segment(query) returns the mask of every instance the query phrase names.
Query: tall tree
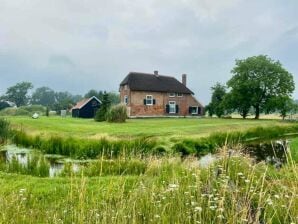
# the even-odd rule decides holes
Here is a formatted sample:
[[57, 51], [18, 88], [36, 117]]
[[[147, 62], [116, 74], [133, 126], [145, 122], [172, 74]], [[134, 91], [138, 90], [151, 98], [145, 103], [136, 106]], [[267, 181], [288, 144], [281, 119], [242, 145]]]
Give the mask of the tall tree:
[[225, 114], [225, 109], [223, 100], [226, 93], [226, 88], [225, 86], [220, 84], [221, 83], [216, 83], [215, 86], [211, 87], [212, 93], [211, 101], [208, 106], [207, 104], [207, 109], [209, 113], [209, 115], [214, 113], [215, 114], [219, 117], [220, 117]]
[[236, 60], [236, 65], [232, 71], [234, 75], [227, 83], [227, 86], [231, 88], [231, 94], [237, 95], [238, 101], [235, 101], [235, 107], [241, 107], [244, 103], [244, 101], [247, 101], [247, 104], [253, 107], [255, 111], [255, 118], [258, 119], [261, 112], [265, 110], [267, 104], [274, 98], [284, 96], [282, 97], [290, 96], [293, 91], [295, 87], [292, 74], [291, 74], [286, 70], [284, 69], [279, 61], [274, 61], [266, 55], [258, 55], [260, 56], [255, 56], [242, 60]]
[[21, 106], [26, 105], [29, 101], [30, 98], [28, 94], [29, 90], [33, 88], [33, 87], [32, 83], [28, 82], [20, 82], [15, 85], [8, 88], [4, 97], [7, 100], [15, 103], [18, 107]]
[[106, 115], [110, 107], [111, 103], [109, 99], [109, 96], [105, 91], [103, 95], [102, 104], [101, 103], [100, 107], [97, 111], [95, 117], [95, 121], [102, 122], [100, 121], [105, 121], [106, 119]]
[[37, 88], [32, 95], [31, 103], [33, 104], [37, 104], [50, 107], [52, 109], [55, 102], [55, 94], [54, 90], [53, 90], [48, 87], [39, 87], [41, 88]]

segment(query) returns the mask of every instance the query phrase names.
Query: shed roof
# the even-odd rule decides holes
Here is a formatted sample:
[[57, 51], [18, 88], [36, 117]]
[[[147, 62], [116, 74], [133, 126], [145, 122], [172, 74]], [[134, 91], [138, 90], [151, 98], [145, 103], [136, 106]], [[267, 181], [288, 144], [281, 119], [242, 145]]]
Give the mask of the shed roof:
[[93, 99], [97, 100], [100, 104], [101, 102], [97, 97], [93, 96], [92, 97], [85, 99], [82, 100], [78, 102], [77, 103], [72, 109], [72, 110], [75, 109], [81, 109], [83, 107], [89, 102]]
[[124, 79], [120, 84], [120, 86], [128, 85], [131, 90], [140, 91], [164, 92], [173, 92], [177, 93], [194, 94], [193, 92], [175, 78], [170, 76], [158, 75], [145, 73], [135, 72], [130, 72]]

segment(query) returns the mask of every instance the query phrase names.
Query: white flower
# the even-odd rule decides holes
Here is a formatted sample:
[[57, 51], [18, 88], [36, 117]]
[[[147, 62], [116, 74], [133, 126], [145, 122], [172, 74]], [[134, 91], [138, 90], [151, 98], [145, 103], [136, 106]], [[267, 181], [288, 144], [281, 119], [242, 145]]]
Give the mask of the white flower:
[[239, 176], [243, 176], [243, 173], [242, 172], [238, 172], [237, 175]]
[[279, 196], [279, 195], [278, 196], [277, 194], [273, 196], [277, 199], [281, 198]]
[[201, 212], [202, 211], [202, 207], [196, 207], [193, 209], [197, 212]]

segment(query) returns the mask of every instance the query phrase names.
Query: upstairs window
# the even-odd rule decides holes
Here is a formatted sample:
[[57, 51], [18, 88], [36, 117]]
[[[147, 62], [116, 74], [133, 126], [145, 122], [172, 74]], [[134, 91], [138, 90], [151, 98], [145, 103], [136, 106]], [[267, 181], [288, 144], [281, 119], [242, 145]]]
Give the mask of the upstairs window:
[[184, 95], [181, 93], [177, 93], [177, 97], [182, 97]]
[[175, 97], [176, 94], [174, 93], [169, 93], [169, 97]]

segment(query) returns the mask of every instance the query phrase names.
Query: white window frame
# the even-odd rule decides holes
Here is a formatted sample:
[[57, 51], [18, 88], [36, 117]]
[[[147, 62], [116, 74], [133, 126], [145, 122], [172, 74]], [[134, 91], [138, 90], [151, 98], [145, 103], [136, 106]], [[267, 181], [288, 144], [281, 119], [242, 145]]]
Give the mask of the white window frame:
[[177, 93], [177, 97], [183, 97], [183, 93]]
[[[169, 101], [169, 114], [175, 114], [176, 112], [176, 102], [174, 101]], [[171, 111], [171, 105], [174, 105], [174, 111]]]
[[[198, 114], [198, 107], [196, 106], [192, 106], [192, 110], [191, 114], [193, 115]], [[194, 114], [193, 109], [194, 108], [196, 108], [196, 112]]]
[[175, 97], [177, 95], [174, 93], [169, 93], [169, 97]]
[[124, 104], [126, 104], [127, 106], [128, 102], [128, 96], [126, 94], [124, 97]]
[[[146, 95], [146, 105], [153, 105], [153, 96], [151, 95]], [[147, 103], [150, 102], [151, 101], [151, 103]]]

